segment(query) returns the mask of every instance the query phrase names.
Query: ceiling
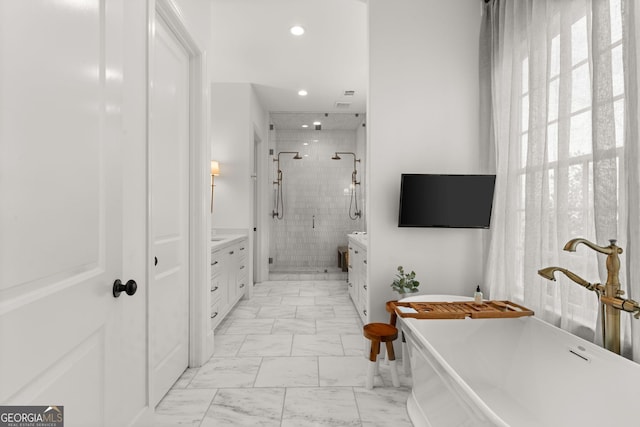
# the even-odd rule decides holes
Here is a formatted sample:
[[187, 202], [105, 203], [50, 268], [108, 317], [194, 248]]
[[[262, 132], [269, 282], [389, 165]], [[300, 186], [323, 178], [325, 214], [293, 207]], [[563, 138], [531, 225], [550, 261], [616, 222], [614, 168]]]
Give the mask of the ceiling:
[[271, 122], [277, 130], [303, 130], [302, 126], [307, 125], [309, 130], [315, 130], [314, 122], [320, 121], [322, 130], [355, 130], [360, 126], [365, 125], [365, 115], [360, 113], [318, 113], [282, 112], [280, 113], [271, 113]]
[[[247, 82], [252, 83], [263, 106], [268, 112], [302, 112], [363, 114], [366, 109], [367, 67], [367, 4], [361, 0], [212, 0], [213, 19], [212, 23], [213, 45], [210, 59], [212, 79], [217, 82]], [[296, 24], [305, 28], [305, 34], [295, 37], [288, 30]], [[298, 95], [299, 89], [305, 89], [309, 94], [304, 97]], [[355, 91], [354, 96], [345, 96], [344, 91]], [[349, 103], [338, 108], [335, 103]]]

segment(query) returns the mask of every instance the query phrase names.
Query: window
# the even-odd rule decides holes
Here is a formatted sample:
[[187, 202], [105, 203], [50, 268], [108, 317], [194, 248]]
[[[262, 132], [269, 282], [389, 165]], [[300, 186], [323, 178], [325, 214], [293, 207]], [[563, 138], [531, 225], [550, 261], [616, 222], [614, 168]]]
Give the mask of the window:
[[[527, 212], [538, 207], [530, 205], [543, 198], [546, 211], [541, 214], [543, 241], [551, 243], [542, 250], [542, 266], [554, 265], [565, 241], [575, 237], [583, 237], [595, 242], [594, 207], [594, 161], [592, 139], [592, 123], [603, 114], [613, 118], [611, 125], [616, 138], [600, 148], [599, 157], [616, 163], [617, 176], [613, 179], [619, 179], [624, 135], [624, 89], [621, 0], [610, 0], [610, 36], [604, 48], [592, 48], [589, 38], [587, 17], [580, 14], [557, 16], [550, 27], [558, 29], [547, 37], [546, 61], [534, 61], [527, 49], [527, 42], [523, 42], [520, 64], [521, 83], [519, 113], [520, 123], [519, 135], [518, 204], [514, 217], [518, 225], [517, 264], [518, 280], [515, 290], [516, 298], [524, 299], [525, 267], [525, 249], [527, 242]], [[598, 276], [596, 254], [588, 250], [580, 250], [563, 259], [563, 266], [593, 282]], [[601, 86], [594, 109], [590, 56], [597, 55], [600, 64], [610, 64], [611, 79]], [[570, 286], [568, 304], [577, 306], [596, 305], [595, 297], [577, 286]], [[558, 285], [549, 281], [546, 285], [547, 307], [556, 312]], [[546, 65], [546, 82], [535, 81], [530, 78], [530, 69]], [[582, 310], [590, 317], [577, 320], [591, 326], [595, 325], [596, 310]], [[540, 141], [541, 135], [546, 143], [543, 151], [530, 149], [529, 142], [535, 138]], [[546, 108], [543, 114], [533, 108], [539, 108], [541, 95], [546, 97]], [[544, 215], [549, 215], [549, 220], [545, 222]], [[560, 22], [568, 20], [569, 25]]]

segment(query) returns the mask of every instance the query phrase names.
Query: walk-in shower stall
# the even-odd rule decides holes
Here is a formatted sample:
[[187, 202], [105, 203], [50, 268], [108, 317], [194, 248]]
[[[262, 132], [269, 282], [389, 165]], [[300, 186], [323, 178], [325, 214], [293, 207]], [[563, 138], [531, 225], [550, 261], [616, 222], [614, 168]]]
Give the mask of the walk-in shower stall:
[[269, 237], [270, 242], [269, 271], [271, 279], [335, 279], [347, 277], [339, 265], [338, 249], [347, 245], [347, 234], [356, 231], [365, 231], [366, 215], [364, 210], [366, 160], [364, 115], [346, 114], [278, 113], [271, 116], [273, 128], [270, 132], [270, 144], [272, 151], [271, 222]]

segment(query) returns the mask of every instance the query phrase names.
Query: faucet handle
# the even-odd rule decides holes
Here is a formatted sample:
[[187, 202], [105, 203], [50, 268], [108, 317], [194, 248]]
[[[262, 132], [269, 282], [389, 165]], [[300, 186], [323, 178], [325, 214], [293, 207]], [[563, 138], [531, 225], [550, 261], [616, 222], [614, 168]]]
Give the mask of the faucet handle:
[[623, 290], [617, 290], [616, 292], [616, 296], [620, 296], [625, 294], [625, 291]]
[[628, 299], [627, 302], [631, 303], [633, 306], [633, 315], [635, 318], [636, 319], [640, 319], [640, 305], [636, 301], [632, 299]]

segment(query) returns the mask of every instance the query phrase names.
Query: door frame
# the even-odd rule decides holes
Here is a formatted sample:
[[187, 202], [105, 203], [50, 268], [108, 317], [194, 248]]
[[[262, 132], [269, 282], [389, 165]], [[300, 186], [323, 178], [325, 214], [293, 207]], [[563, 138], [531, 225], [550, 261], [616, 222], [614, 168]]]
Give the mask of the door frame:
[[[209, 280], [210, 271], [209, 258], [209, 233], [210, 225], [208, 192], [210, 179], [209, 172], [210, 148], [208, 142], [208, 127], [206, 118], [208, 109], [205, 79], [207, 75], [205, 53], [198, 45], [183, 21], [181, 13], [172, 0], [149, 0], [147, 74], [147, 227], [146, 231], [147, 259], [147, 277], [151, 280], [154, 266], [152, 253], [151, 190], [153, 183], [151, 179], [152, 164], [150, 155], [151, 143], [149, 104], [152, 93], [151, 78], [153, 74], [154, 34], [156, 19], [162, 19], [189, 56], [189, 216], [189, 367], [201, 366], [207, 360], [206, 339], [209, 324], [207, 315], [208, 293], [205, 285]], [[152, 383], [151, 369], [150, 338], [152, 325], [149, 320], [147, 335], [149, 382]], [[149, 399], [153, 387], [149, 386]], [[147, 293], [147, 304], [149, 304], [149, 293]]]

